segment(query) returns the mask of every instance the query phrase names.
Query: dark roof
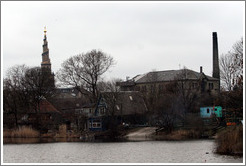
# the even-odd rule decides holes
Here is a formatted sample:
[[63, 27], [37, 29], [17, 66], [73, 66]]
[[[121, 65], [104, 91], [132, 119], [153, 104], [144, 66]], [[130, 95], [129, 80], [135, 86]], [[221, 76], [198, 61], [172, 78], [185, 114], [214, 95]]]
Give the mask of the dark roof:
[[[117, 93], [117, 101], [115, 106], [116, 108], [116, 114], [128, 115], [135, 114], [142, 114], [146, 112], [147, 110], [147, 108], [142, 95], [140, 92], [136, 91], [123, 91], [119, 92], [106, 92], [102, 93], [102, 96], [105, 96], [110, 93]], [[107, 104], [108, 105], [107, 101], [105, 101]]]
[[199, 73], [192, 70], [186, 69], [183, 69], [179, 70], [175, 70], [159, 71], [149, 72], [145, 74], [135, 76], [132, 80], [137, 83], [157, 82], [162, 82], [176, 80], [184, 79], [195, 80], [200, 79], [202, 75], [205, 75], [208, 80], [218, 80], [218, 79], [208, 76], [203, 73]]
[[96, 107], [96, 103], [87, 103], [83, 105], [82, 104], [81, 108], [95, 108]]
[[40, 104], [40, 112], [43, 113], [60, 113], [50, 102], [45, 99], [41, 101]]

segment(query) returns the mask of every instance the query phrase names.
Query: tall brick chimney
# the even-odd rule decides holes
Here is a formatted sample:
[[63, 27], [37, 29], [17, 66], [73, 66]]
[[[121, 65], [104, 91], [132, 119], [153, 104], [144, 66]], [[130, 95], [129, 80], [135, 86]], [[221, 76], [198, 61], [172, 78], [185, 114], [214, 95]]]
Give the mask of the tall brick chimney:
[[220, 73], [219, 66], [218, 51], [218, 45], [217, 36], [217, 32], [213, 32], [212, 36], [213, 34], [213, 75], [211, 75], [215, 78], [216, 78], [220, 79]]

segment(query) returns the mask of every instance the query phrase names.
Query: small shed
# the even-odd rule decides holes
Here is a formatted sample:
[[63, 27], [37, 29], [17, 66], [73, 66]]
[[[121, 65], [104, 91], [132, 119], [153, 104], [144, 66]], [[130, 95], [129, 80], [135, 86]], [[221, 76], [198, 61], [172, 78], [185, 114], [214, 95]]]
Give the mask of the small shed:
[[208, 107], [201, 107], [200, 110], [200, 116], [203, 118], [209, 118], [213, 115], [215, 115], [217, 117], [221, 118], [222, 116], [222, 107], [220, 106], [210, 106]]

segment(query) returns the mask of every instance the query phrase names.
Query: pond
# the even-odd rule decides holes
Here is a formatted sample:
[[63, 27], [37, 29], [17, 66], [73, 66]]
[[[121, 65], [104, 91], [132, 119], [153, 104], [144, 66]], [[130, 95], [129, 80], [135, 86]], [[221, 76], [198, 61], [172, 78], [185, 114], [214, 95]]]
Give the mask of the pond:
[[215, 144], [214, 140], [203, 140], [181, 141], [148, 141], [114, 142], [79, 142], [72, 140], [69, 142], [54, 142], [50, 141], [36, 142], [34, 139], [32, 143], [24, 143], [19, 140], [17, 142], [9, 144], [6, 141], [3, 147], [3, 163], [243, 163], [243, 158], [224, 155], [214, 154]]

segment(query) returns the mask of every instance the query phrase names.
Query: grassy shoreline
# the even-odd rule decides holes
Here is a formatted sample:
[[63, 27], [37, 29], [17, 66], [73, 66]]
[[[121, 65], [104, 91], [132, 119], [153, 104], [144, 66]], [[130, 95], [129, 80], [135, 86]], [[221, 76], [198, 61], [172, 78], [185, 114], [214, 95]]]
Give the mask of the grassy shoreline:
[[[215, 138], [214, 137], [216, 144], [216, 152], [217, 154], [228, 155], [233, 155], [242, 156], [243, 154], [243, 125], [238, 125], [240, 126], [236, 126], [228, 127], [222, 131], [218, 133], [217, 134]], [[81, 135], [82, 134], [76, 133], [67, 133], [63, 126], [58, 132], [57, 132], [42, 134], [40, 134], [40, 132], [29, 127], [24, 126], [16, 129], [9, 130], [5, 129], [3, 131], [3, 139], [5, 138], [9, 138], [13, 139], [18, 138], [49, 138], [53, 139], [66, 138], [75, 138], [79, 139]], [[170, 133], [168, 134], [164, 132], [158, 132], [149, 136], [148, 138], [150, 138], [154, 140], [169, 141], [182, 141], [199, 139], [203, 139], [200, 132], [195, 130], [177, 130]], [[141, 129], [139, 128], [135, 128], [133, 129], [129, 129], [121, 133], [121, 136], [123, 139], [125, 134]], [[96, 133], [91, 133], [88, 138], [92, 138], [95, 134]], [[68, 139], [64, 139], [65, 142]]]

